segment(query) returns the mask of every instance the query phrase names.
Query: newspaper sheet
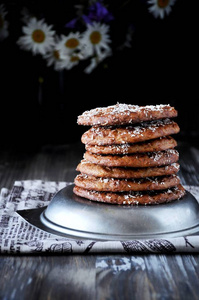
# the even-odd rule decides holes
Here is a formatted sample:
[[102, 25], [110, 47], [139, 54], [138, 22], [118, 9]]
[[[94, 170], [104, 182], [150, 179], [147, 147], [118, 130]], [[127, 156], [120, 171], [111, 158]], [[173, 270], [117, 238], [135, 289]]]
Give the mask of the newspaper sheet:
[[[165, 239], [142, 240], [124, 241], [96, 241], [75, 239], [54, 235], [44, 231], [30, 224], [17, 214], [16, 210], [32, 209], [44, 207], [48, 205], [55, 194], [60, 190], [71, 183], [69, 182], [60, 182], [36, 180], [26, 180], [22, 181], [16, 181], [10, 191], [5, 188], [1, 189], [0, 200], [0, 253], [3, 254], [35, 253], [33, 254], [50, 253], [63, 253], [67, 254], [78, 253], [103, 253], [107, 252], [114, 253], [132, 253], [136, 252], [151, 253], [166, 253], [189, 252], [199, 252], [199, 236], [194, 236]], [[186, 189], [193, 194], [199, 202], [199, 187], [195, 186], [185, 186]]]

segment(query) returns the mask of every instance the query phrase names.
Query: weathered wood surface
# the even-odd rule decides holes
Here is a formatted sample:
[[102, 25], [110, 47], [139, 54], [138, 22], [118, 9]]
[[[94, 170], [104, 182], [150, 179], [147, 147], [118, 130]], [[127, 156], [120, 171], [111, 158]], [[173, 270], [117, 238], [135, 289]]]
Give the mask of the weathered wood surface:
[[[97, 255], [40, 255], [36, 256], [28, 255], [20, 256], [4, 255], [0, 256], [0, 299], [5, 300], [18, 299], [22, 300], [65, 299], [94, 299], [105, 300], [137, 299], [148, 300], [157, 299], [190, 300], [199, 298], [199, 254], [166, 255], [160, 254], [135, 255], [99, 254]], [[34, 179], [65, 181], [73, 181], [76, 174], [75, 168], [83, 156], [84, 148], [78, 144], [73, 145], [55, 146], [47, 146], [32, 152], [26, 151], [1, 150], [0, 157], [0, 188], [4, 187], [11, 188], [15, 180]], [[178, 149], [180, 153], [180, 159], [181, 169], [179, 174], [183, 184], [199, 185], [199, 148], [179, 143]]]

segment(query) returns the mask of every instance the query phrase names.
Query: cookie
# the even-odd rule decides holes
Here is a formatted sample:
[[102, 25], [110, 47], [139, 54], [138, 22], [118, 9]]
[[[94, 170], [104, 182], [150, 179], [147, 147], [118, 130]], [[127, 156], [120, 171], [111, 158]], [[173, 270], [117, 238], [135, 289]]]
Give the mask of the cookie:
[[154, 120], [166, 118], [170, 118], [177, 117], [178, 114], [175, 108], [170, 106], [169, 104], [167, 105], [159, 104], [161, 105], [154, 105], [140, 106], [136, 105], [116, 103], [118, 104], [106, 107], [100, 107], [86, 111], [82, 115], [78, 116], [77, 123], [80, 125], [94, 126], [95, 125], [101, 126], [114, 125], [121, 125], [128, 124], [139, 123], [143, 121]]
[[90, 190], [85, 189], [77, 186], [74, 186], [73, 191], [76, 195], [86, 198], [93, 201], [103, 202], [112, 204], [135, 205], [149, 205], [167, 203], [176, 200], [180, 199], [185, 195], [185, 191], [184, 187], [180, 184], [176, 186], [175, 187], [164, 190], [157, 191], [135, 192], [101, 192]]
[[106, 178], [102, 178], [80, 174], [76, 176], [74, 181], [75, 185], [88, 190], [103, 191], [119, 192], [130, 191], [136, 191], [157, 190], [161, 190], [170, 188], [175, 186], [179, 184], [181, 179], [176, 175], [172, 175], [157, 177], [151, 177], [135, 179], [124, 179]]
[[116, 145], [115, 144], [111, 145], [93, 145], [87, 144], [85, 145], [85, 149], [90, 152], [96, 154], [110, 154], [114, 155], [121, 154], [130, 154], [140, 152], [140, 153], [145, 152], [149, 152], [160, 151], [169, 149], [174, 148], [178, 145], [175, 139], [170, 136], [165, 136], [157, 139], [155, 139], [143, 142], [131, 144], [128, 143]]
[[141, 106], [116, 103], [118, 104], [106, 107], [100, 107], [86, 111], [82, 115], [78, 116], [77, 123], [80, 125], [90, 126], [92, 127], [82, 134], [81, 141], [85, 146], [86, 151], [81, 162], [77, 166], [76, 170], [80, 172], [74, 179], [74, 194], [95, 201], [117, 204], [130, 205], [142, 204], [140, 205], [165, 203], [182, 198], [186, 191], [180, 183], [180, 179], [177, 174], [179, 170], [180, 166], [178, 162], [179, 158], [179, 154], [175, 147], [177, 146], [177, 142], [171, 135], [179, 133], [180, 129], [177, 123], [172, 120], [178, 114], [175, 108], [168, 105], [153, 105]]
[[178, 163], [174, 163], [169, 165], [156, 167], [139, 168], [117, 167], [111, 167], [103, 166], [98, 164], [90, 163], [89, 161], [83, 160], [77, 165], [77, 166], [76, 170], [83, 174], [89, 175], [97, 177], [108, 178], [123, 178], [127, 179], [132, 178], [140, 178], [168, 175], [177, 174], [180, 168], [180, 166]]
[[130, 167], [137, 168], [150, 167], [163, 166], [171, 164], [177, 162], [179, 158], [179, 154], [177, 150], [175, 149], [168, 149], [168, 150], [153, 152], [143, 153], [139, 153], [127, 155], [101, 155], [93, 154], [87, 151], [84, 154], [84, 158], [88, 161], [93, 163], [110, 167]]
[[94, 126], [90, 128], [90, 129], [83, 133], [81, 140], [83, 144], [92, 145], [103, 145], [122, 144], [135, 143], [153, 139], [179, 133], [180, 129], [177, 123], [169, 119], [160, 120], [147, 122], [142, 122], [144, 123], [134, 126], [104, 127]]

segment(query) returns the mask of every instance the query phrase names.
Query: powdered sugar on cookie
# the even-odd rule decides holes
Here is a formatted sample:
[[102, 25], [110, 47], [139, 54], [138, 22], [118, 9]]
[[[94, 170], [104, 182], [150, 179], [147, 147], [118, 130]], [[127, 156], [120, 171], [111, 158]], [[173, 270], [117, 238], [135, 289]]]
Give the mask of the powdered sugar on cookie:
[[154, 120], [165, 118], [175, 117], [177, 116], [177, 112], [174, 107], [171, 107], [170, 104], [149, 105], [143, 106], [133, 105], [131, 104], [118, 103], [115, 105], [104, 107], [100, 107], [93, 109], [85, 111], [82, 115], [78, 116], [77, 124], [82, 125], [88, 125], [92, 126], [94, 125], [103, 126], [108, 125], [127, 124], [136, 123], [141, 121]]

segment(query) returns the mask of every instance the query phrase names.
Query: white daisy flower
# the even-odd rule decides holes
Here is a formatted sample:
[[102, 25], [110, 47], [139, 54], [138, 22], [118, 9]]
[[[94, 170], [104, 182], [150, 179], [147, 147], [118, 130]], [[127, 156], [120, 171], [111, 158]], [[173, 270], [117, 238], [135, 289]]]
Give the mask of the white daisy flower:
[[1, 4], [0, 7], [0, 41], [2, 41], [6, 38], [7, 38], [9, 34], [8, 30], [8, 26], [9, 24], [5, 19], [6, 14], [7, 16], [7, 12], [5, 8], [4, 4]]
[[63, 60], [61, 58], [60, 51], [56, 48], [58, 47], [56, 47], [59, 40], [58, 36], [55, 36], [55, 44], [53, 48], [44, 55], [43, 54], [43, 58], [47, 61], [47, 65], [48, 67], [50, 66], [54, 66], [54, 69], [57, 71], [59, 71], [63, 68], [61, 68], [59, 63]]
[[54, 37], [55, 31], [51, 30], [52, 29], [52, 25], [48, 26], [44, 21], [42, 18], [42, 20], [38, 20], [35, 18], [31, 18], [27, 25], [22, 28], [23, 32], [25, 35], [19, 38], [17, 42], [18, 45], [23, 49], [28, 51], [32, 51], [34, 55], [39, 54], [40, 54], [44, 55], [54, 47]]
[[58, 64], [59, 69], [64, 69], [69, 70], [71, 69], [78, 64], [79, 64], [80, 60], [84, 58], [82, 57], [81, 53], [74, 53], [76, 52], [73, 53], [69, 55], [65, 56], [65, 58], [60, 60]]
[[149, 12], [153, 14], [155, 18], [161, 17], [159, 18], [163, 19], [165, 15], [166, 14], [168, 15], [171, 11], [171, 6], [173, 6], [176, 0], [149, 0], [148, 2], [151, 6], [149, 8]]
[[61, 58], [65, 59], [66, 58], [71, 55], [71, 54], [75, 52], [79, 52], [81, 50], [82, 46], [80, 38], [80, 33], [78, 32], [75, 33], [71, 32], [68, 36], [62, 35], [60, 40], [58, 44], [57, 43], [57, 48], [60, 52]]
[[48, 68], [50, 66], [54, 66], [54, 68], [57, 72], [58, 71], [62, 69], [60, 66], [60, 63], [62, 60], [60, 56], [60, 51], [55, 48], [52, 49], [52, 50], [48, 52], [44, 55], [43, 56], [44, 59], [46, 59]]
[[93, 22], [92, 24], [87, 24], [87, 29], [83, 34], [82, 38], [82, 42], [84, 45], [84, 53], [85, 57], [88, 57], [97, 54], [97, 56], [100, 56], [104, 50], [110, 51], [111, 50], [109, 46], [108, 45], [111, 41], [109, 35], [108, 36], [109, 26], [105, 24], [101, 24], [97, 22]]

